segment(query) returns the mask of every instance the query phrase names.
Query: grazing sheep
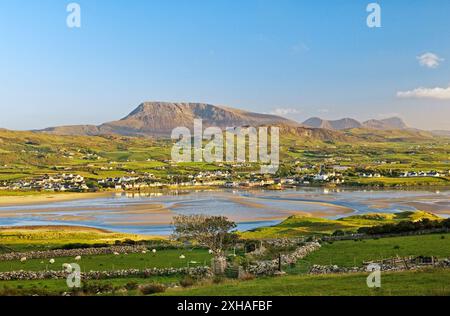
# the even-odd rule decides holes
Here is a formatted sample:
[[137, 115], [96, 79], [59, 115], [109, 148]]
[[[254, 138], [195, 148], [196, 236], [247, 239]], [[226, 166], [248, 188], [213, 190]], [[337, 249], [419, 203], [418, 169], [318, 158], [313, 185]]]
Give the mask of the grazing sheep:
[[179, 258], [181, 259], [185, 259], [186, 258], [182, 253], [182, 256], [181, 254]]
[[21, 263], [22, 261], [22, 263], [27, 261], [27, 258], [26, 257], [22, 257], [20, 260]]
[[112, 253], [116, 256], [117, 256], [121, 255], [117, 252]]
[[55, 262], [55, 258], [54, 260], [53, 258], [49, 260], [49, 262], [50, 264], [54, 264]]
[[148, 252], [144, 250], [143, 252], [142, 250], [142, 254], [146, 254]]
[[76, 256], [75, 259], [76, 261], [80, 261], [81, 260], [81, 256]]
[[158, 251], [155, 249], [153, 249], [152, 252], [155, 253]]
[[65, 262], [62, 266], [64, 270], [69, 271], [73, 270], [72, 269], [72, 266], [70, 264], [66, 263]]

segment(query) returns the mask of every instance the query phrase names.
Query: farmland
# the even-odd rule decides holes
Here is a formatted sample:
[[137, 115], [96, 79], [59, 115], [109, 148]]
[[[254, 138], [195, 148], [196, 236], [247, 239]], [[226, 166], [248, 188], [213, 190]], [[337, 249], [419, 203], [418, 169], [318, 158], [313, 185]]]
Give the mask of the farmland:
[[[129, 137], [113, 135], [97, 136], [60, 136], [29, 132], [20, 132], [0, 130], [0, 181], [8, 182], [48, 175], [56, 175], [65, 173], [77, 174], [85, 178], [89, 187], [94, 190], [98, 189], [96, 182], [102, 179], [126, 176], [151, 174], [158, 183], [171, 184], [187, 180], [187, 176], [195, 176], [202, 172], [215, 171], [229, 172], [230, 176], [228, 180], [242, 181], [250, 178], [250, 174], [259, 170], [259, 164], [206, 163], [202, 162], [184, 163], [175, 163], [170, 161], [172, 144], [170, 140], [141, 137]], [[307, 178], [316, 174], [320, 171], [329, 173], [338, 171], [338, 178], [345, 181], [346, 185], [359, 186], [394, 187], [399, 186], [442, 186], [449, 185], [448, 163], [449, 159], [449, 139], [444, 137], [432, 137], [426, 134], [398, 131], [395, 137], [380, 131], [372, 131], [350, 130], [340, 137], [330, 140], [312, 138], [284, 133], [280, 141], [281, 165], [276, 177]], [[439, 176], [425, 176], [408, 178], [400, 177], [403, 172], [422, 172], [439, 171]], [[380, 175], [376, 178], [362, 176], [363, 174]], [[326, 181], [318, 185], [326, 185], [330, 181]]]
[[[217, 277], [213, 279], [193, 279], [177, 273], [168, 275], [134, 275], [83, 281], [81, 290], [68, 289], [64, 279], [20, 280], [0, 281], [0, 292], [4, 295], [59, 295], [65, 292], [76, 294], [80, 291], [88, 295], [141, 295], [146, 294], [139, 289], [148, 285], [152, 287], [162, 286], [165, 291], [164, 295], [222, 295], [359, 295], [379, 296], [390, 295], [450, 295], [448, 270], [436, 267], [418, 271], [382, 272], [382, 289], [369, 289], [365, 283], [366, 273], [352, 273], [317, 275], [307, 274], [312, 265], [335, 265], [341, 267], [362, 267], [364, 262], [394, 257], [427, 256], [443, 259], [450, 257], [450, 233], [433, 234], [334, 241], [323, 241], [321, 247], [293, 265], [284, 267], [285, 276], [271, 277], [265, 276], [240, 280], [224, 277]], [[95, 243], [102, 242], [102, 246], [125, 243], [146, 245], [148, 251], [114, 254], [95, 254], [83, 255], [77, 262], [80, 266], [82, 272], [97, 271], [112, 272], [116, 271], [147, 270], [166, 268], [171, 269], [208, 266], [212, 258], [207, 249], [188, 245], [174, 244], [168, 240], [150, 238], [144, 239], [140, 236], [114, 233], [85, 228], [74, 228], [70, 230], [53, 230], [49, 228], [30, 228], [1, 230], [0, 238], [3, 252], [63, 249], [78, 249], [69, 246], [81, 241], [86, 243], [75, 247], [95, 247]], [[278, 226], [279, 234], [290, 224], [299, 227], [305, 227], [316, 233], [346, 228], [353, 230], [357, 227], [364, 227], [388, 223], [396, 223], [406, 220], [419, 221], [423, 219], [440, 220], [437, 216], [424, 212], [406, 212], [397, 214], [371, 214], [346, 218], [328, 223], [325, 229], [321, 220], [312, 218], [291, 218]], [[0, 273], [22, 270], [32, 272], [53, 270], [60, 271], [65, 263], [75, 262], [75, 257], [62, 256], [53, 258], [42, 258], [22, 260], [8, 260], [0, 261]], [[230, 263], [245, 261], [245, 252], [241, 249], [228, 252]], [[262, 258], [270, 259], [282, 250], [273, 249], [268, 251]], [[295, 235], [287, 235], [298, 237], [305, 236], [305, 230], [297, 230]]]

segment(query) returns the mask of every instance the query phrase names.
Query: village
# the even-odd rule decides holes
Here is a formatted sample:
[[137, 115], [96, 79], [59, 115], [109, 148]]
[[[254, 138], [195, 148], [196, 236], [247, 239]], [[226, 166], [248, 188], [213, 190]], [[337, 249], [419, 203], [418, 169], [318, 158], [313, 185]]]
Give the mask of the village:
[[[138, 191], [147, 189], [168, 187], [172, 188], [195, 187], [247, 188], [260, 187], [278, 188], [299, 186], [345, 185], [353, 172], [350, 167], [334, 166], [327, 167], [321, 166], [310, 166], [300, 167], [296, 166], [290, 175], [282, 177], [278, 175], [262, 174], [255, 172], [238, 172], [236, 167], [231, 168], [232, 171], [205, 171], [182, 175], [174, 174], [159, 177], [147, 172], [143, 173], [138, 173], [134, 171], [128, 171], [124, 175], [99, 179], [90, 179], [78, 174], [70, 174], [66, 173], [51, 175], [45, 175], [28, 179], [13, 180], [0, 182], [0, 190], [19, 191], [79, 192], [106, 190], [133, 191]], [[432, 177], [446, 176], [444, 172], [432, 171], [404, 171], [391, 176], [399, 178]], [[381, 178], [390, 176], [369, 170], [357, 173], [357, 178]]]

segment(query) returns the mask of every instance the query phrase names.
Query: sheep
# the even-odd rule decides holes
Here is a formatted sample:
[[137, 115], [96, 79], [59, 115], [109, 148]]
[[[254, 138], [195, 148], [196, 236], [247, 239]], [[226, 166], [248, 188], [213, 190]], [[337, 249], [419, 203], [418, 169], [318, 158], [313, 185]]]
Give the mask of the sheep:
[[81, 260], [81, 256], [76, 256], [75, 259], [76, 261], [80, 261]]
[[50, 264], [54, 264], [55, 262], [55, 258], [54, 260], [53, 258], [49, 260], [49, 262]]
[[181, 259], [185, 259], [186, 258], [182, 253], [182, 256], [181, 254], [179, 258]]
[[65, 262], [62, 266], [64, 270], [68, 271], [72, 271], [72, 266], [70, 264], [66, 263]]
[[24, 263], [25, 261], [26, 263], [27, 259], [26, 257], [22, 257], [20, 260], [20, 262]]

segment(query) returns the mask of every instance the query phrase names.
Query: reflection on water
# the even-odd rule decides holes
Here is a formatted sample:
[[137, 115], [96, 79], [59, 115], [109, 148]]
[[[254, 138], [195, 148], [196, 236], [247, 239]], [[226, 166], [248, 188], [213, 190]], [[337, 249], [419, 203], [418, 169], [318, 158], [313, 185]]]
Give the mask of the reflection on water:
[[170, 224], [173, 216], [177, 214], [197, 214], [222, 215], [238, 222], [238, 230], [247, 230], [263, 226], [273, 225], [293, 214], [331, 218], [337, 218], [350, 215], [378, 212], [385, 212], [389, 213], [417, 209], [434, 212], [446, 216], [450, 213], [450, 190], [429, 191], [379, 190], [375, 191], [365, 190], [356, 191], [339, 189], [335, 190], [319, 188], [303, 188], [281, 191], [239, 191], [233, 190], [211, 191], [176, 191], [140, 194], [126, 193], [117, 193], [104, 197], [43, 204], [0, 207], [0, 226], [47, 225], [76, 225], [96, 227], [115, 231], [154, 235], [169, 235], [172, 229]]

